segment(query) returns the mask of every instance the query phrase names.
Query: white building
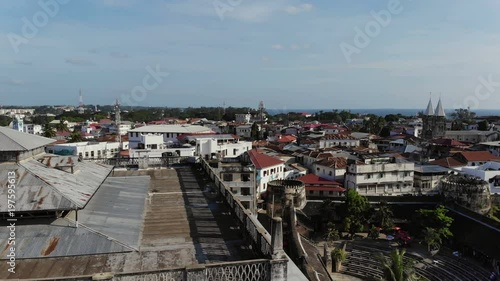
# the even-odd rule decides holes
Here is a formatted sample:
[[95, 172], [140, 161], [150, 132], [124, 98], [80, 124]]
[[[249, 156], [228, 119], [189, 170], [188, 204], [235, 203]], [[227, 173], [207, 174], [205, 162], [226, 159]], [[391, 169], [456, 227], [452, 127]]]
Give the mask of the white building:
[[250, 138], [251, 136], [251, 130], [252, 126], [250, 125], [243, 125], [241, 126], [237, 126], [236, 129], [236, 135], [240, 136], [241, 137]]
[[496, 131], [485, 131], [471, 130], [469, 131], [446, 131], [445, 136], [445, 138], [448, 138], [463, 142], [477, 143], [480, 142], [490, 142], [498, 140], [499, 133]]
[[441, 180], [453, 172], [452, 170], [441, 166], [435, 165], [415, 165], [414, 184], [415, 192], [420, 195], [438, 194], [440, 190], [440, 184]]
[[326, 148], [339, 146], [346, 147], [356, 147], [360, 145], [360, 141], [357, 139], [349, 135], [339, 134], [329, 134], [331, 135], [326, 135], [320, 139], [319, 144], [319, 148]]
[[323, 159], [314, 163], [312, 171], [316, 175], [327, 180], [339, 182], [343, 182], [347, 167], [347, 157], [328, 157], [330, 158]]
[[132, 129], [132, 125], [133, 123], [129, 121], [122, 121], [119, 125], [113, 124], [113, 125], [109, 127], [109, 132], [112, 133], [123, 135], [125, 135]]
[[[120, 150], [120, 142], [79, 142], [77, 143], [69, 143], [49, 145], [46, 148], [46, 152], [59, 155], [67, 155], [78, 156], [85, 160], [96, 159], [111, 158], [115, 157]], [[123, 142], [123, 149], [128, 149], [128, 142]]]
[[221, 158], [233, 158], [237, 157], [241, 155], [252, 148], [252, 143], [245, 141], [240, 141], [239, 138], [229, 134], [223, 134], [221, 135], [203, 135], [197, 136], [195, 135], [186, 137], [186, 141], [190, 143], [195, 143], [196, 149], [196, 155], [199, 155], [206, 159], [210, 159], [218, 155]]
[[347, 171], [345, 178], [345, 186], [348, 188], [354, 188], [362, 195], [384, 195], [391, 196], [407, 194], [413, 194], [414, 190], [413, 186], [414, 180], [414, 164], [401, 159], [388, 156], [374, 155], [367, 155], [360, 161], [353, 161], [348, 164]]
[[478, 178], [487, 182], [490, 184], [490, 193], [500, 194], [500, 162], [494, 161], [490, 161], [480, 166], [470, 166], [462, 167], [460, 173], [464, 174], [469, 176]]
[[23, 129], [24, 132], [27, 133], [31, 134], [40, 135], [42, 134], [42, 127], [41, 125], [33, 124], [24, 124]]
[[208, 128], [203, 126], [193, 125], [148, 125], [130, 130], [128, 133], [129, 137], [130, 147], [134, 149], [144, 149], [148, 148], [155, 149], [161, 149], [162, 145], [166, 145], [178, 142], [177, 137], [183, 134], [193, 134], [214, 133]]
[[243, 160], [252, 163], [255, 167], [256, 171], [256, 175], [257, 193], [260, 194], [267, 191], [268, 186], [267, 186], [270, 181], [276, 180], [280, 180], [284, 179], [285, 166], [284, 161], [277, 158], [260, 153], [257, 149], [253, 149], [242, 155]]
[[239, 123], [250, 123], [250, 122], [252, 115], [249, 113], [245, 114], [235, 114], [235, 121]]

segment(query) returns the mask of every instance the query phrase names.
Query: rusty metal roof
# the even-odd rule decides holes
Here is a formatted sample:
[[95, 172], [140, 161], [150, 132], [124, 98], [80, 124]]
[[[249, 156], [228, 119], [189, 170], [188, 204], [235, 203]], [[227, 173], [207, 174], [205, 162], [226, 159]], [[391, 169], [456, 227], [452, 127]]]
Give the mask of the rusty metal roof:
[[[70, 170], [65, 171], [52, 167], [65, 167], [55, 163], [64, 163], [65, 165], [73, 159], [62, 160], [56, 157], [52, 160], [45, 158], [34, 160], [25, 161], [15, 164], [0, 164], [0, 186], [5, 188], [0, 188], [0, 197], [7, 197], [8, 173], [12, 171], [16, 173], [16, 212], [28, 211], [57, 210], [66, 210], [70, 209], [83, 208], [87, 203], [112, 170], [111, 166], [103, 165], [90, 162], [73, 162], [73, 174]], [[7, 212], [7, 206], [6, 202], [0, 202], [0, 212]], [[46, 166], [47, 163], [53, 166]]]
[[[74, 227], [74, 223], [65, 219], [59, 219], [52, 224], [48, 225], [16, 225], [16, 258], [30, 258], [53, 257], [83, 255], [119, 252], [130, 252], [132, 249], [93, 230], [85, 227]], [[9, 231], [2, 231], [0, 234], [0, 242], [2, 259], [6, 259], [6, 252], [9, 235]]]
[[0, 127], [0, 151], [22, 151], [31, 150], [47, 145], [56, 141], [56, 140], [35, 135], [21, 132], [5, 127]]

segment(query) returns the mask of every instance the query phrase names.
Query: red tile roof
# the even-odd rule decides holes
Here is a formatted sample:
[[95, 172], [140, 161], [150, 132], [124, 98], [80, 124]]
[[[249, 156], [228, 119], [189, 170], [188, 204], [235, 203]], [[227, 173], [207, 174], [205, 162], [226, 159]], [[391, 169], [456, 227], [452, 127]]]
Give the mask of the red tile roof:
[[256, 169], [261, 169], [265, 168], [282, 164], [285, 162], [274, 157], [266, 155], [261, 153], [256, 149], [253, 149], [248, 151], [247, 152], [251, 162], [255, 165]]
[[496, 156], [495, 156], [488, 151], [462, 151], [464, 152], [460, 152], [457, 154], [453, 156], [458, 158], [458, 159], [462, 158], [468, 161], [484, 161], [497, 160], [500, 158]]
[[328, 134], [321, 138], [323, 140], [355, 140], [355, 138], [350, 135], [346, 134]]
[[295, 136], [289, 135], [284, 135], [282, 136], [278, 139], [279, 144], [280, 143], [288, 143], [296, 141], [297, 138]]
[[329, 158], [321, 160], [315, 163], [318, 165], [329, 167], [334, 167], [337, 169], [345, 169], [347, 166], [347, 158], [343, 157], [329, 157]]
[[447, 158], [443, 158], [428, 162], [430, 163], [428, 164], [434, 165], [438, 165], [440, 166], [449, 168], [460, 167], [466, 166], [466, 163], [464, 163], [452, 157], [445, 157]]
[[307, 175], [297, 178], [297, 180], [299, 180], [303, 182], [307, 185], [333, 185], [340, 186], [340, 183], [339, 183], [335, 181], [331, 181], [318, 176], [314, 174], [307, 174]]
[[446, 146], [466, 146], [468, 145], [461, 142], [451, 139], [436, 139], [431, 142], [434, 144]]
[[347, 189], [341, 187], [337, 187], [319, 186], [305, 186], [306, 191], [330, 191], [339, 192], [343, 192]]

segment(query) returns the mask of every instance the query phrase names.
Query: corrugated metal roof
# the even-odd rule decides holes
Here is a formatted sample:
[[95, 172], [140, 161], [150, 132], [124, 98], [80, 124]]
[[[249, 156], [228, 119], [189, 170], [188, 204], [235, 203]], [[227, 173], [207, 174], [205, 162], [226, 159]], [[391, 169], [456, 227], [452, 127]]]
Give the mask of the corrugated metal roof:
[[56, 140], [35, 135], [21, 132], [5, 127], [0, 127], [0, 151], [22, 151], [31, 150], [47, 145], [56, 141]]
[[[103, 165], [90, 162], [75, 162], [73, 167], [74, 173], [64, 171], [50, 167], [36, 160], [30, 160], [16, 164], [0, 164], [0, 186], [5, 188], [0, 188], [0, 197], [7, 197], [8, 173], [12, 171], [16, 172], [16, 211], [59, 210], [63, 210], [79, 208], [83, 208], [112, 170], [112, 166]], [[7, 206], [6, 202], [0, 202], [0, 212], [7, 212]], [[45, 163], [59, 163], [59, 160], [50, 161], [45, 156], [41, 161]], [[62, 162], [67, 163], [69, 159]]]
[[139, 248], [140, 236], [143, 224], [143, 217], [145, 205], [145, 199], [147, 198], [150, 184], [150, 176], [137, 176], [133, 177], [108, 177], [85, 208], [78, 212], [79, 222], [84, 225], [132, 247]]
[[[60, 218], [55, 225], [16, 225], [16, 258], [34, 258], [45, 257], [68, 256], [120, 252], [128, 252], [132, 250], [112, 240], [109, 240], [106, 236], [98, 234], [86, 228], [82, 227], [75, 228], [72, 222]], [[8, 249], [7, 244], [9, 236], [9, 231], [2, 231], [0, 234], [0, 249], [4, 251]], [[6, 259], [6, 253], [1, 252], [1, 259]]]

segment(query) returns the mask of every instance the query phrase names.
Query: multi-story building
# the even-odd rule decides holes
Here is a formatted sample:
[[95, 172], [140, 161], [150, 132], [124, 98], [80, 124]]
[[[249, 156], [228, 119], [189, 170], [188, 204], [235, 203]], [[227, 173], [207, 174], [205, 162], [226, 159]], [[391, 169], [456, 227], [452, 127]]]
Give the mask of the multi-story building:
[[319, 148], [324, 148], [340, 146], [345, 147], [355, 147], [360, 145], [360, 143], [359, 139], [357, 139], [349, 135], [343, 134], [329, 134], [331, 135], [326, 135], [320, 139], [319, 144]]
[[237, 135], [241, 137], [250, 138], [251, 136], [252, 126], [250, 125], [240, 125], [242, 126], [238, 126], [235, 128], [236, 134]]
[[349, 160], [347, 170], [345, 177], [345, 187], [350, 188], [355, 188], [357, 192], [363, 195], [384, 195], [391, 196], [407, 194], [413, 194], [414, 190], [413, 186], [414, 180], [414, 163], [405, 161], [405, 160], [387, 155], [366, 155], [361, 157], [361, 161]]
[[284, 161], [277, 158], [260, 153], [258, 149], [253, 149], [248, 151], [242, 155], [242, 160], [253, 164], [256, 170], [256, 179], [257, 193], [261, 194], [267, 191], [268, 186], [267, 186], [270, 181], [276, 180], [280, 180], [284, 179], [285, 166]]
[[77, 156], [82, 159], [86, 160], [93, 159], [106, 159], [115, 157], [120, 151], [120, 149], [128, 150], [128, 142], [123, 142], [121, 148], [119, 142], [80, 142], [76, 143], [68, 143], [48, 145], [46, 148], [46, 152], [48, 153], [67, 156]]
[[347, 164], [347, 157], [328, 157], [330, 158], [323, 159], [314, 163], [312, 171], [315, 175], [327, 180], [340, 182], [344, 182], [344, 176], [346, 172]]
[[441, 179], [452, 173], [452, 170], [438, 165], [415, 165], [414, 179], [414, 183], [415, 193], [422, 195], [439, 194], [440, 190], [439, 191]]
[[215, 135], [196, 135], [188, 136], [184, 139], [189, 143], [193, 143], [196, 147], [196, 154], [206, 159], [210, 159], [214, 157], [225, 158], [234, 158], [239, 156], [252, 148], [252, 143], [247, 141], [240, 141], [238, 136], [227, 134], [223, 134], [219, 135], [213, 134]]
[[42, 127], [41, 125], [33, 124], [24, 124], [23, 127], [23, 131], [26, 133], [37, 135], [41, 135], [42, 133]]
[[245, 114], [235, 114], [235, 122], [242, 123], [250, 123], [250, 122], [252, 115], [249, 113]]
[[134, 149], [136, 148], [143, 149], [147, 148], [156, 149], [160, 149], [161, 147], [170, 143], [178, 143], [177, 137], [183, 134], [193, 134], [214, 133], [208, 128], [203, 126], [193, 125], [148, 125], [142, 127], [136, 128], [128, 132], [130, 148]]
[[468, 131], [466, 130], [464, 131], [446, 131], [445, 136], [447, 138], [455, 140], [462, 142], [474, 143], [487, 142], [491, 142], [495, 141], [499, 139], [499, 131], [484, 131], [472, 130]]

